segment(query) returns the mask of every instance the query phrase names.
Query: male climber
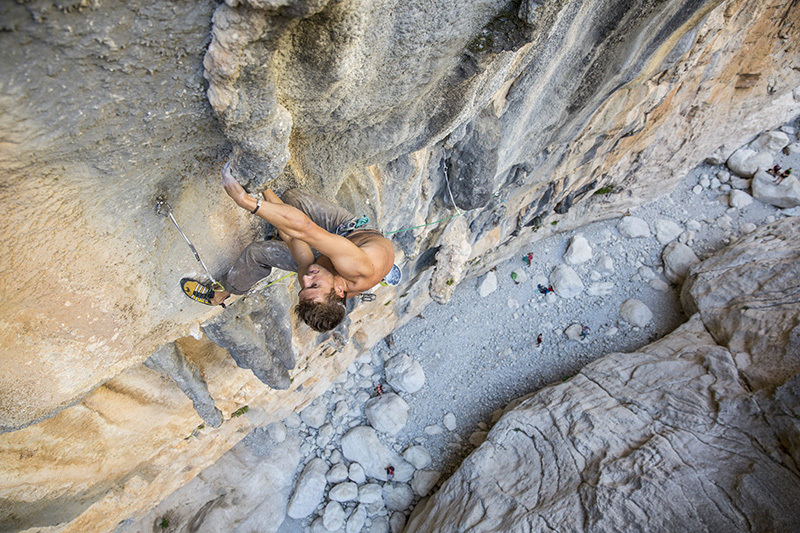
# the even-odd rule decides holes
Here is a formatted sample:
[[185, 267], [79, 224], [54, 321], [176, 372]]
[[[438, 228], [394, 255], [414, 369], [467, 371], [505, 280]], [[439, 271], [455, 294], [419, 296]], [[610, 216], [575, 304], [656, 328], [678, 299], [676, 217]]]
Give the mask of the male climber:
[[244, 294], [258, 281], [269, 275], [273, 267], [297, 272], [300, 287], [299, 302], [294, 311], [309, 327], [321, 332], [335, 328], [345, 317], [345, 300], [371, 288], [380, 282], [390, 271], [399, 276], [396, 266], [393, 271], [394, 250], [391, 242], [378, 231], [371, 229], [354, 229], [357, 220], [352, 214], [323, 198], [298, 189], [287, 190], [281, 199], [270, 189], [263, 191], [263, 199], [250, 196], [232, 175], [228, 163], [222, 168], [222, 183], [226, 192], [238, 206], [266, 220], [275, 227], [281, 240], [256, 241], [246, 248], [219, 282], [224, 290], [214, 290], [209, 286], [190, 279], [181, 279], [181, 286], [187, 296], [206, 305], [220, 305], [231, 294]]

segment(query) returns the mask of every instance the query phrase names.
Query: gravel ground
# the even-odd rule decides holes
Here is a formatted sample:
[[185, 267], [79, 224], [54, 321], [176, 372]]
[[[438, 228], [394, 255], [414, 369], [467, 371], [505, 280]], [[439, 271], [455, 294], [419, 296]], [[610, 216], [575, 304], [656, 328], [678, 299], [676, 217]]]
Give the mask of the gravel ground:
[[[434, 463], [427, 468], [442, 471], [444, 481], [489, 429], [503, 407], [515, 399], [575, 375], [586, 364], [610, 352], [631, 352], [665, 335], [686, 320], [679, 301], [679, 286], [670, 285], [663, 273], [661, 255], [664, 245], [655, 236], [655, 222], [662, 218], [678, 224], [684, 233], [678, 239], [687, 243], [702, 260], [742, 234], [785, 213], [756, 200], [741, 209], [730, 208], [727, 184], [712, 181], [725, 167], [702, 164], [691, 172], [674, 192], [630, 213], [649, 222], [651, 237], [626, 238], [615, 229], [620, 219], [598, 222], [533, 243], [517, 257], [497, 266], [490, 275], [496, 276], [498, 289], [482, 298], [478, 289], [486, 276], [462, 282], [447, 305], [432, 304], [393, 335], [391, 342], [381, 342], [351, 367], [319, 402], [327, 404], [331, 423], [336, 429], [328, 445], [319, 446], [317, 430], [300, 428], [306, 454], [330, 459], [332, 448], [338, 448], [338, 438], [352, 426], [364, 424], [363, 400], [376, 394], [373, 386], [384, 383], [383, 362], [397, 353], [407, 353], [422, 365], [426, 379], [424, 387], [414, 394], [399, 393], [410, 406], [408, 422], [396, 438], [382, 436], [383, 443], [399, 452], [413, 444], [422, 444], [431, 454]], [[587, 288], [571, 300], [541, 293], [536, 289], [562, 261], [571, 236], [584, 235], [592, 249], [594, 258], [574, 267]], [[630, 297], [644, 302], [654, 314], [651, 322], [640, 329], [620, 319], [619, 306]], [[563, 331], [573, 323], [591, 328], [584, 341], [569, 340]], [[287, 518], [279, 531], [285, 533], [307, 531], [311, 520], [299, 521]], [[598, 257], [604, 254], [613, 259], [614, 274], [602, 275], [594, 270]], [[775, 155], [775, 164], [800, 169], [800, 156]], [[351, 415], [340, 420], [330, 414], [342, 399], [350, 403]], [[587, 289], [594, 283], [607, 283], [608, 294], [592, 297]], [[453, 431], [445, 429], [444, 418], [450, 412], [457, 422]], [[257, 447], [258, 430], [247, 439]], [[538, 349], [536, 339], [541, 333], [542, 343]], [[530, 265], [523, 257], [531, 252]]]

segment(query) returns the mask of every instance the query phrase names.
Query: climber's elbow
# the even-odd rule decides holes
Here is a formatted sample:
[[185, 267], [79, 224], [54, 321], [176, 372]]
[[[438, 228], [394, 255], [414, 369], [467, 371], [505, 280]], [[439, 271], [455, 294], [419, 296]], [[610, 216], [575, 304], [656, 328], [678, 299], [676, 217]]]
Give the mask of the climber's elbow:
[[287, 217], [285, 227], [281, 228], [282, 231], [291, 238], [307, 242], [311, 235], [320, 228], [309, 217], [302, 213], [299, 212], [291, 216]]

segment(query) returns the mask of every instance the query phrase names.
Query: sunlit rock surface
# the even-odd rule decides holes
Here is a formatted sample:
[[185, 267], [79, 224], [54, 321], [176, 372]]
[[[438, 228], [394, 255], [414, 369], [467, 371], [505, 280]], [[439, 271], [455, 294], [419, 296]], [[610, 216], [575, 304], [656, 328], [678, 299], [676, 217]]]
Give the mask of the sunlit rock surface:
[[[664, 193], [692, 167], [718, 148], [720, 157], [797, 113], [797, 7], [756, 1], [529, 2], [367, 3], [351, 1], [103, 2], [38, 0], [0, 5], [0, 132], [1, 273], [3, 370], [0, 382], [0, 529], [51, 527], [64, 531], [113, 530], [117, 523], [156, 504], [216, 460], [254, 427], [279, 419], [311, 402], [353, 359], [433, 300], [446, 301], [453, 283], [484, 272], [529, 241], [611, 215]], [[271, 182], [278, 192], [295, 184], [326, 194], [357, 214], [366, 214], [384, 231], [409, 230], [391, 235], [404, 276], [401, 286], [377, 288], [375, 301], [352, 308], [345, 328], [320, 336], [292, 320], [292, 352], [255, 336], [245, 369], [204, 335], [201, 324], [236, 320], [234, 315], [187, 300], [177, 282], [203, 272], [169, 219], [155, 213], [155, 197], [162, 195], [216, 277], [264, 228], [223, 195], [219, 169], [232, 151], [234, 174], [254, 192]], [[183, 390], [173, 376], [142, 365], [162, 346], [177, 344], [187, 362]], [[268, 388], [252, 371], [282, 368], [288, 373], [274, 376], [279, 390]], [[593, 197], [595, 189], [608, 186], [619, 192]], [[221, 427], [205, 427], [191, 400], [203, 415]], [[261, 367], [267, 348], [278, 363]], [[291, 278], [280, 282], [292, 293], [297, 289]]]
[[[537, 530], [646, 531], [790, 531], [800, 519], [796, 502], [800, 495], [800, 473], [797, 469], [800, 437], [800, 376], [797, 361], [800, 353], [797, 255], [800, 250], [800, 219], [794, 218], [761, 228], [694, 268], [684, 291], [684, 301], [690, 300], [698, 313], [674, 332], [636, 353], [608, 355], [589, 365], [571, 380], [544, 389], [510, 406], [486, 439], [409, 523], [406, 532], [507, 531]], [[725, 336], [726, 327], [735, 324], [733, 339]], [[764, 335], [762, 342], [746, 342]], [[769, 335], [761, 330], [769, 322]]]

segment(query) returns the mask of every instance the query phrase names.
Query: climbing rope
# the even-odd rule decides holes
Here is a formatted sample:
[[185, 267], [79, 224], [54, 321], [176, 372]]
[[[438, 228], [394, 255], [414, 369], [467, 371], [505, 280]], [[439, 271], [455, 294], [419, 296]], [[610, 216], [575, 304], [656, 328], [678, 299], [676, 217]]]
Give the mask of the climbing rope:
[[442, 168], [447, 188], [453, 207], [457, 212], [455, 215], [428, 223], [407, 228], [391, 231], [383, 232], [385, 236], [413, 230], [447, 221], [462, 215], [464, 214], [457, 206], [450, 186], [448, 172], [447, 173], [446, 153], [444, 148], [442, 145]]

